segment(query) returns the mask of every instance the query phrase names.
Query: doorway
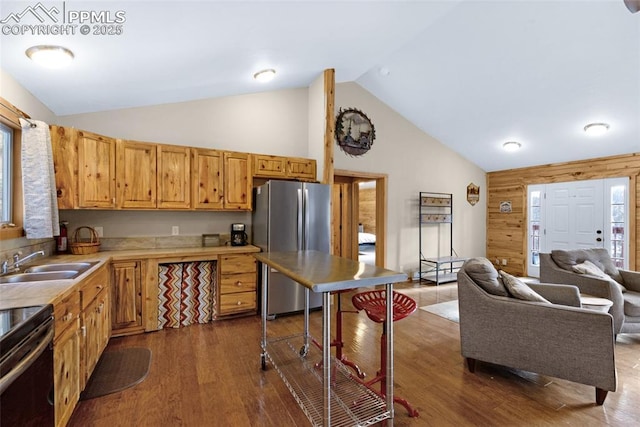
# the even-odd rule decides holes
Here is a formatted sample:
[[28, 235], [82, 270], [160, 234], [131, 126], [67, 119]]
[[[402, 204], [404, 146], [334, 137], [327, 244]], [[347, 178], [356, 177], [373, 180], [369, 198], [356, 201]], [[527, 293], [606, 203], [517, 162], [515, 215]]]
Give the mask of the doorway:
[[529, 232], [527, 272], [529, 276], [539, 277], [539, 253], [559, 249], [606, 248], [615, 264], [620, 268], [627, 268], [629, 261], [628, 253], [629, 243], [628, 192], [629, 178], [611, 178], [606, 179], [577, 181], [551, 184], [532, 185], [528, 186], [528, 228]]
[[332, 192], [332, 247], [334, 255], [373, 264], [380, 267], [385, 267], [386, 202], [387, 175], [339, 170], [335, 170], [334, 175], [334, 182]]

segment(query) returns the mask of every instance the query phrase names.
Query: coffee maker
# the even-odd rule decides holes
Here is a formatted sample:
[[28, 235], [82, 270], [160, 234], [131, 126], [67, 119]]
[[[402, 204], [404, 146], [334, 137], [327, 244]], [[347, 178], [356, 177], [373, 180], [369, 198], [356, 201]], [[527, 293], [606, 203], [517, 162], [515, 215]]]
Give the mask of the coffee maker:
[[245, 231], [245, 224], [241, 223], [233, 223], [231, 226], [231, 231], [230, 238], [231, 246], [242, 246], [247, 245], [247, 239], [248, 241], [247, 235]]

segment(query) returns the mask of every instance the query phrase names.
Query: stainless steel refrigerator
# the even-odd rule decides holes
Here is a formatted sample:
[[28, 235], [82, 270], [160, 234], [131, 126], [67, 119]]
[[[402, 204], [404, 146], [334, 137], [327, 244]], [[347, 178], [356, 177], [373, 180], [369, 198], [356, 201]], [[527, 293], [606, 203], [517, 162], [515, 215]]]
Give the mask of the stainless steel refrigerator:
[[[265, 251], [282, 251], [315, 250], [330, 253], [330, 237], [331, 211], [330, 206], [331, 190], [330, 185], [272, 180], [255, 189], [252, 219], [252, 234], [253, 244]], [[267, 316], [299, 311], [304, 309], [304, 287], [274, 270], [269, 269], [267, 296]], [[322, 303], [322, 295], [310, 291], [310, 308], [320, 307]]]

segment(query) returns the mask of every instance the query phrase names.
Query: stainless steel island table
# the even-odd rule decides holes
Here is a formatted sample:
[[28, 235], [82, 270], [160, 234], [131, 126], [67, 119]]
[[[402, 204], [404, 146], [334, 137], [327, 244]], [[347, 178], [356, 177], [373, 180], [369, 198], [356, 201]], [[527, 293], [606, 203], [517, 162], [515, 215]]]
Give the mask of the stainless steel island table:
[[[259, 263], [262, 275], [262, 294], [261, 305], [262, 325], [261, 356], [262, 368], [266, 369], [267, 359], [272, 363], [313, 425], [322, 426], [369, 426], [386, 419], [388, 425], [393, 425], [393, 321], [386, 322], [387, 358], [385, 399], [355, 380], [341, 363], [331, 355], [331, 292], [385, 284], [387, 319], [393, 319], [393, 284], [407, 280], [406, 274], [385, 269], [316, 251], [297, 251], [293, 252], [266, 252], [253, 254]], [[268, 268], [276, 270], [306, 287], [303, 334], [285, 337], [267, 337], [267, 310]], [[319, 366], [311, 357], [314, 346], [310, 346], [308, 301], [310, 291], [323, 293], [322, 314], [322, 377], [317, 372]]]

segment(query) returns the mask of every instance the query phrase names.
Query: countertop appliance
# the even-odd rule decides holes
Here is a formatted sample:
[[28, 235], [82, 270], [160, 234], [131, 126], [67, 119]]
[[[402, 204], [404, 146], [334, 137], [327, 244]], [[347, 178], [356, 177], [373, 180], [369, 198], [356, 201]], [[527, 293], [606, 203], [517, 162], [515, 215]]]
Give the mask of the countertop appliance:
[[[252, 216], [252, 234], [253, 244], [265, 251], [282, 251], [315, 250], [330, 254], [331, 216], [330, 206], [331, 190], [330, 185], [287, 181], [271, 180], [254, 190], [254, 208]], [[271, 317], [281, 314], [304, 310], [304, 288], [282, 274], [273, 269], [269, 269], [267, 296], [267, 315]], [[310, 292], [309, 308], [316, 308], [322, 306], [322, 295]]]
[[232, 246], [242, 246], [247, 245], [247, 235], [245, 231], [245, 224], [241, 223], [235, 223], [231, 225], [230, 241]]
[[54, 426], [54, 407], [53, 350], [52, 345], [54, 333], [53, 322], [53, 305], [38, 306], [0, 310], [0, 426]]

